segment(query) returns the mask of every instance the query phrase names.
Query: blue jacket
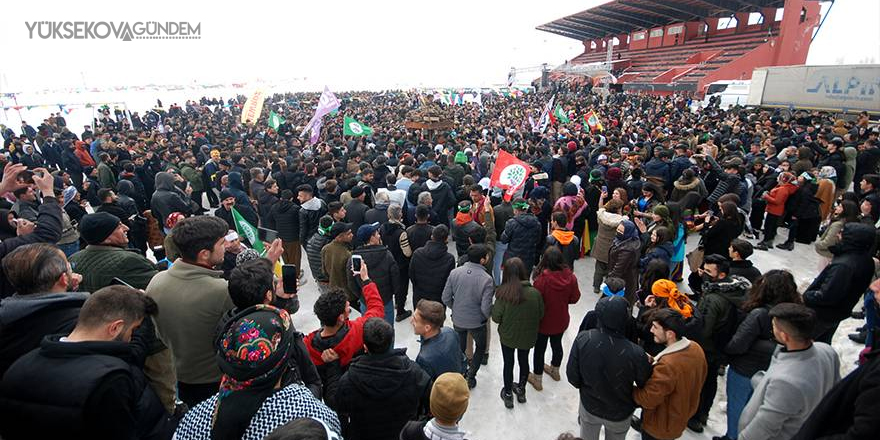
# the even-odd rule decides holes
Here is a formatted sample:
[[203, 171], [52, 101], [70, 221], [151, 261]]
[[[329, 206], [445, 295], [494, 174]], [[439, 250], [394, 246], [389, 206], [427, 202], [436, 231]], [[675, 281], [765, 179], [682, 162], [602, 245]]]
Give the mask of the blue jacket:
[[232, 172], [228, 174], [228, 185], [227, 189], [235, 196], [235, 208], [251, 225], [256, 226], [259, 224], [259, 218], [257, 213], [253, 207], [243, 185], [241, 174], [237, 172]]
[[420, 351], [416, 359], [416, 363], [431, 377], [432, 381], [442, 374], [448, 372], [465, 373], [467, 364], [463, 353], [460, 348], [458, 336], [451, 328], [443, 327], [437, 335], [428, 339], [422, 339]]

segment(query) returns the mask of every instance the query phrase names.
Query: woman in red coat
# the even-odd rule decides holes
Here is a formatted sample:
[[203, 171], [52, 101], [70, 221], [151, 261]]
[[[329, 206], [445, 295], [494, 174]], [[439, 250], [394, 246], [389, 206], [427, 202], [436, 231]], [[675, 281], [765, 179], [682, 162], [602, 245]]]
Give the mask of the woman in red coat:
[[[545, 312], [539, 326], [538, 336], [533, 357], [533, 373], [528, 375], [528, 381], [536, 390], [541, 391], [543, 373], [547, 372], [555, 382], [560, 380], [559, 369], [563, 358], [562, 337], [569, 324], [570, 318], [568, 308], [570, 304], [574, 304], [580, 299], [580, 293], [576, 276], [567, 265], [560, 249], [556, 246], [549, 246], [545, 251], [540, 262], [535, 268], [533, 285], [540, 293], [544, 302]], [[550, 365], [544, 363], [544, 354], [549, 340], [551, 348], [552, 358]]]

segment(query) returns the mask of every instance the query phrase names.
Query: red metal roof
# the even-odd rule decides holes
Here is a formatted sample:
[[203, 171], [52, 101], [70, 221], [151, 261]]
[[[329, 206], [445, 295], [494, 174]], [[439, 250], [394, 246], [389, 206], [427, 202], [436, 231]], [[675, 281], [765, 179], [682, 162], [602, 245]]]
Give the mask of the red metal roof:
[[780, 7], [784, 6], [784, 0], [613, 0], [606, 3], [584, 11], [558, 19], [535, 28], [581, 41], [613, 36], [649, 28], [710, 17], [725, 17], [737, 12], [758, 12], [761, 8]]

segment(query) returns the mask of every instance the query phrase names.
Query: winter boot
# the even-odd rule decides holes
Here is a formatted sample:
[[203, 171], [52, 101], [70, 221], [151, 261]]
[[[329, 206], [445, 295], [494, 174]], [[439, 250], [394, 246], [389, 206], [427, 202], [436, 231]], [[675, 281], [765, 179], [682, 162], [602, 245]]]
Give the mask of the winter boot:
[[514, 384], [512, 388], [513, 394], [515, 394], [517, 399], [517, 403], [526, 403], [527, 400], [526, 397], [525, 381], [523, 381], [518, 384]]
[[755, 247], [755, 249], [767, 251], [768, 250], [773, 246], [772, 242], [762, 241], [758, 243], [757, 243]]
[[506, 391], [503, 387], [500, 394], [500, 396], [503, 401], [506, 408], [511, 409], [514, 407], [513, 399], [513, 395], [510, 391]]
[[792, 251], [794, 247], [794, 242], [792, 241], [787, 241], [783, 243], [775, 246], [777, 247], [777, 248], [789, 251]]
[[543, 375], [538, 375], [531, 373], [530, 373], [527, 380], [534, 388], [537, 391], [543, 391], [542, 380]]
[[561, 379], [559, 372], [559, 367], [555, 367], [547, 364], [544, 364], [544, 372], [548, 374], [554, 381], [560, 381]]

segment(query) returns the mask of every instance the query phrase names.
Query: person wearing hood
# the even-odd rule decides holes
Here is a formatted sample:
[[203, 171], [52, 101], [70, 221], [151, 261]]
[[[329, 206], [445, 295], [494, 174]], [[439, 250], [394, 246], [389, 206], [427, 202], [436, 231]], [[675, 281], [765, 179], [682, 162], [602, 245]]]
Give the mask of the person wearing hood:
[[631, 305], [635, 304], [638, 287], [638, 268], [641, 245], [640, 235], [635, 224], [628, 220], [622, 220], [616, 228], [616, 235], [609, 249], [608, 268], [605, 278], [613, 277], [623, 279], [626, 285], [626, 298]]
[[[293, 191], [285, 189], [281, 191], [280, 198], [271, 208], [267, 215], [263, 217], [265, 226], [270, 229], [278, 231], [278, 235], [282, 240], [282, 245], [284, 249], [282, 256], [285, 264], [294, 264], [298, 270], [302, 268], [301, 263], [302, 249], [300, 239], [300, 207], [294, 198]], [[267, 193], [271, 191], [267, 185]]]
[[[230, 172], [228, 175], [228, 185], [226, 189], [235, 199], [235, 208], [242, 217], [252, 225], [255, 226], [259, 224], [259, 218], [244, 188], [241, 172]], [[156, 180], [157, 192], [159, 189], [159, 175], [157, 174]]]
[[470, 394], [466, 381], [461, 374], [449, 372], [439, 376], [432, 385], [430, 397], [430, 411], [433, 417], [430, 421], [410, 421], [403, 428], [399, 436], [400, 440], [465, 440], [466, 433], [458, 426], [458, 422], [463, 416], [468, 406]]
[[436, 219], [432, 224], [437, 225], [441, 224], [445, 225], [449, 225], [449, 214], [456, 204], [456, 197], [450, 185], [442, 179], [442, 171], [439, 166], [435, 165], [428, 169], [428, 179], [425, 183], [425, 189], [431, 194], [433, 211], [436, 213]]
[[651, 374], [651, 366], [649, 358], [642, 348], [624, 337], [628, 319], [629, 304], [622, 296], [604, 296], [596, 305], [598, 328], [580, 332], [573, 343], [566, 370], [569, 383], [579, 389], [580, 399], [579, 414], [581, 438], [585, 440], [598, 440], [600, 429], [605, 426], [605, 439], [624, 439], [630, 427], [630, 418], [637, 405], [633, 398], [634, 390], [645, 386]]
[[823, 269], [804, 292], [804, 303], [817, 312], [817, 324], [813, 336], [816, 341], [830, 343], [840, 321], [849, 317], [852, 309], [865, 292], [871, 281], [874, 269], [872, 256], [875, 240], [875, 229], [870, 225], [855, 222], [845, 223], [840, 234], [840, 242], [828, 248], [833, 257], [830, 264]]
[[274, 206], [279, 202], [279, 186], [275, 180], [267, 180], [258, 198], [258, 213], [262, 224], [266, 224], [268, 220], [269, 214]]
[[[362, 225], [357, 231], [356, 235], [359, 242], [364, 244], [359, 246], [353, 251], [352, 256], [357, 255], [361, 257], [363, 262], [369, 266], [373, 275], [373, 280], [377, 286], [385, 308], [385, 319], [389, 324], [394, 325], [394, 314], [395, 310], [393, 301], [396, 293], [401, 290], [401, 281], [399, 268], [393, 256], [389, 250], [382, 242], [380, 231], [380, 225], [376, 223]], [[348, 275], [348, 285], [351, 292], [362, 292], [362, 281], [353, 272]], [[366, 312], [366, 303], [360, 297], [362, 312]], [[349, 259], [348, 267], [353, 267], [351, 259]]]
[[88, 292], [76, 292], [82, 277], [73, 273], [65, 255], [52, 245], [45, 243], [36, 243], [19, 247], [7, 255], [3, 260], [3, 270], [16, 292], [13, 296], [0, 300], [0, 377], [19, 358], [39, 346], [42, 339], [48, 335], [62, 333], [66, 334], [73, 330], [81, 307], [88, 296]]
[[[574, 265], [574, 261], [580, 257], [581, 245], [580, 241], [573, 231], [566, 227], [568, 217], [566, 213], [562, 212], [555, 212], [552, 216], [550, 225], [551, 229], [551, 233], [547, 236], [545, 250], [552, 246], [557, 248], [563, 253], [564, 261], [568, 268], [573, 269]], [[565, 196], [558, 200], [563, 200]]]
[[703, 327], [699, 342], [705, 354], [710, 374], [706, 379], [701, 390], [699, 407], [688, 423], [688, 427], [695, 432], [702, 432], [717, 391], [717, 377], [716, 373], [725, 360], [723, 350], [734, 333], [738, 323], [737, 312], [746, 298], [751, 283], [746, 279], [736, 275], [730, 275], [730, 262], [725, 256], [715, 254], [705, 256], [703, 267], [699, 272], [703, 280], [702, 295], [696, 306], [703, 318]]
[[673, 184], [673, 189], [671, 194], [670, 201], [679, 202], [687, 193], [694, 192], [699, 194], [701, 200], [708, 196], [708, 192], [703, 181], [696, 175], [692, 169], [687, 168], [682, 171], [681, 175]]
[[146, 219], [140, 215], [141, 213], [135, 198], [136, 192], [134, 183], [128, 180], [119, 180], [116, 189], [117, 202], [126, 212], [127, 225], [130, 229], [129, 234], [131, 245], [145, 255], [148, 246], [147, 239], [147, 230]]
[[83, 170], [88, 170], [94, 168], [97, 164], [90, 154], [88, 150], [86, 150], [86, 146], [85, 142], [79, 141], [74, 142], [75, 149], [74, 154], [78, 160], [80, 165]]
[[[541, 295], [545, 309], [544, 314], [539, 325], [533, 360], [533, 373], [528, 374], [528, 381], [538, 392], [543, 389], [542, 383], [543, 373], [548, 373], [555, 382], [560, 380], [559, 369], [563, 358], [562, 337], [569, 324], [569, 306], [578, 302], [581, 295], [576, 277], [566, 262], [563, 253], [556, 246], [550, 246], [544, 252], [542, 258], [535, 270], [534, 286]], [[544, 355], [549, 340], [552, 356], [550, 364], [546, 364]]]
[[363, 326], [363, 344], [365, 354], [353, 360], [339, 380], [336, 401], [336, 409], [343, 422], [345, 438], [352, 440], [385, 440], [399, 437], [401, 431], [407, 422], [428, 414], [430, 409], [431, 379], [417, 364], [407, 357], [404, 349], [393, 349], [394, 331], [391, 324], [377, 318], [369, 318]]
[[470, 245], [469, 238], [479, 229], [483, 227], [475, 221], [472, 209], [472, 204], [470, 200], [465, 200], [458, 203], [452, 231], [458, 260], [467, 254], [467, 250]]
[[539, 220], [531, 213], [529, 203], [521, 198], [513, 200], [514, 217], [507, 221], [499, 241], [508, 245], [504, 256], [505, 260], [512, 258], [520, 258], [525, 266], [527, 273], [531, 273], [535, 263], [535, 256], [541, 236], [541, 228]]
[[176, 179], [173, 174], [165, 172], [161, 172], [156, 175], [156, 187], [151, 199], [150, 205], [152, 215], [156, 218], [159, 223], [160, 228], [166, 235], [170, 231], [163, 227], [169, 215], [174, 212], [179, 212], [185, 215], [190, 215], [194, 213], [194, 209], [188, 197], [175, 184]]

